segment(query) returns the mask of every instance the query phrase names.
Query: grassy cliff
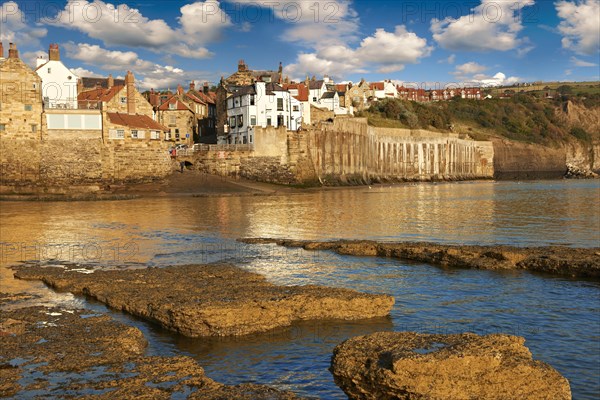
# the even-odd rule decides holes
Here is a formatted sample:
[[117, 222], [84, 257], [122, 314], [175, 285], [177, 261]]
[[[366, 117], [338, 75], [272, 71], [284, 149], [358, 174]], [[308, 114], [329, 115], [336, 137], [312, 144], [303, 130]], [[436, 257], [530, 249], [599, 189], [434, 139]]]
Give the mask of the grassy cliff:
[[511, 98], [502, 99], [494, 98], [479, 101], [456, 98], [450, 101], [430, 103], [419, 103], [394, 99], [385, 99], [374, 104], [359, 115], [368, 118], [369, 124], [376, 126], [429, 129], [439, 131], [453, 131], [471, 136], [477, 140], [484, 140], [493, 137], [502, 137], [517, 141], [555, 146], [576, 140], [589, 143], [600, 141], [600, 86], [591, 84], [586, 86], [575, 86], [563, 85], [553, 89], [513, 93]]

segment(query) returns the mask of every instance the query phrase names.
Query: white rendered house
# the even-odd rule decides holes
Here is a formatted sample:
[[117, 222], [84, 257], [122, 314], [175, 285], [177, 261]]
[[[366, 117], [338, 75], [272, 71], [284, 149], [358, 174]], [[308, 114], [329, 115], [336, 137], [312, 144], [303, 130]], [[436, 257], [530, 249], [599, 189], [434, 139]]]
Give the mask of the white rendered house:
[[37, 67], [35, 71], [42, 80], [42, 94], [45, 108], [60, 109], [77, 109], [77, 82], [79, 77], [64, 65], [60, 59], [59, 49], [57, 44], [51, 44], [49, 48], [49, 60], [42, 58], [37, 59]]
[[224, 136], [220, 144], [254, 144], [254, 128], [258, 126], [265, 128], [269, 126], [276, 127], [284, 127], [288, 130], [298, 130], [302, 123], [302, 104], [286, 90], [276, 83], [257, 82], [256, 84], [241, 87], [227, 99], [227, 127], [228, 135]]

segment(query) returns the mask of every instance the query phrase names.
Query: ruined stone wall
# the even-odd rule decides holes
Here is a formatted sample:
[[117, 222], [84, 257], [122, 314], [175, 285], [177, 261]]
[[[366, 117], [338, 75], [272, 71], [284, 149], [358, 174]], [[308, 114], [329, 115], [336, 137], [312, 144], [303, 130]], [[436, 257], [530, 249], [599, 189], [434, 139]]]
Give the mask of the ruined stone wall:
[[313, 124], [335, 118], [335, 116], [334, 112], [329, 110], [325, 108], [321, 108], [310, 105], [311, 121], [312, 125]]

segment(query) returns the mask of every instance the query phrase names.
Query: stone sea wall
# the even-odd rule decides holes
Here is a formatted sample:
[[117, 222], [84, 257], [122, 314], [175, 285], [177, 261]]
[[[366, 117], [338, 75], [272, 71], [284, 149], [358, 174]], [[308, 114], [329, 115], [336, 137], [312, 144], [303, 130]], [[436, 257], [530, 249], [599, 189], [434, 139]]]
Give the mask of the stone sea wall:
[[137, 144], [104, 143], [100, 132], [87, 132], [84, 137], [74, 138], [72, 132], [54, 132], [41, 140], [0, 137], [0, 194], [38, 194], [42, 193], [63, 194], [78, 192], [92, 192], [105, 189], [111, 185], [118, 185], [164, 179], [172, 170], [173, 166], [166, 149], [154, 143], [145, 142]]
[[319, 183], [327, 185], [368, 183], [372, 182], [482, 179], [494, 177], [492, 142], [479, 142], [460, 138], [456, 135], [419, 130], [386, 129], [369, 127], [363, 119], [340, 118], [331, 123], [324, 123], [299, 132], [288, 132], [284, 129], [269, 128], [263, 129], [257, 128], [254, 133], [256, 145], [252, 148], [216, 147], [197, 152], [191, 162], [203, 172], [226, 176], [242, 177], [259, 181], [284, 184], [304, 184]]

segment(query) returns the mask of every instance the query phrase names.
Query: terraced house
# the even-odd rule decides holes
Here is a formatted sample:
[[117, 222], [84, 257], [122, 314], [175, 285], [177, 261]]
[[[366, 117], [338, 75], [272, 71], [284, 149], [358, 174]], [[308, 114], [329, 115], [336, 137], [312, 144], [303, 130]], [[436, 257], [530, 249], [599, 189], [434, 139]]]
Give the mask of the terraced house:
[[16, 44], [9, 43], [8, 58], [5, 58], [3, 45], [0, 41], [0, 136], [4, 138], [29, 139], [41, 139], [42, 116], [43, 108], [41, 90], [42, 79], [26, 64], [20, 59]]
[[183, 87], [179, 85], [176, 93], [169, 96], [158, 108], [158, 121], [169, 129], [166, 139], [178, 144], [186, 144], [190, 146], [194, 144], [194, 138], [197, 134], [198, 130], [198, 118], [195, 111], [195, 104], [184, 92]]

